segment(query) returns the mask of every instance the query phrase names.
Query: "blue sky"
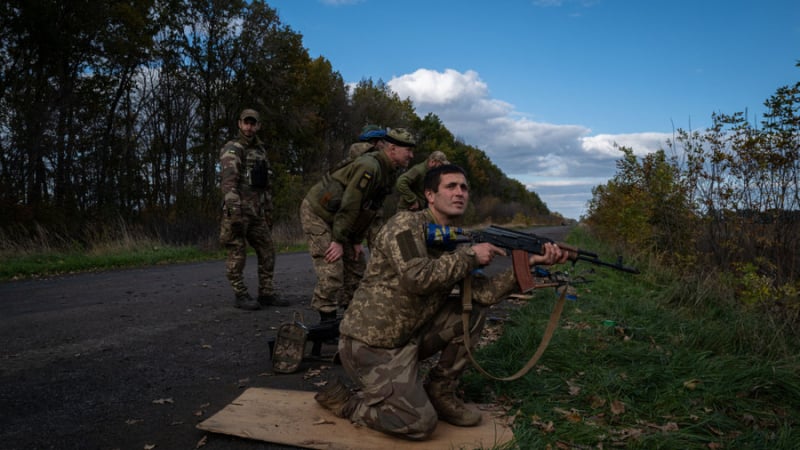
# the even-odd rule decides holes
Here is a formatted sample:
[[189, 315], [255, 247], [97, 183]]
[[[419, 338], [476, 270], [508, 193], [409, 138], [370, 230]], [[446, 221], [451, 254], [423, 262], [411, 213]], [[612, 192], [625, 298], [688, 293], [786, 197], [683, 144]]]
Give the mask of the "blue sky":
[[615, 172], [620, 153], [613, 148], [614, 143], [631, 147], [640, 155], [665, 147], [675, 128], [702, 130], [710, 125], [713, 112], [732, 113], [747, 110], [751, 119], [760, 120], [764, 102], [780, 87], [795, 84], [800, 76], [800, 0], [674, 0], [669, 2], [650, 0], [402, 0], [266, 0], [278, 13], [282, 22], [303, 36], [303, 43], [312, 57], [324, 56], [349, 84], [364, 79], [383, 80], [403, 98], [411, 98], [420, 116], [434, 112], [451, 132], [468, 144], [481, 148], [499, 168], [538, 193], [551, 210], [576, 219], [583, 214], [593, 186], [605, 183]]

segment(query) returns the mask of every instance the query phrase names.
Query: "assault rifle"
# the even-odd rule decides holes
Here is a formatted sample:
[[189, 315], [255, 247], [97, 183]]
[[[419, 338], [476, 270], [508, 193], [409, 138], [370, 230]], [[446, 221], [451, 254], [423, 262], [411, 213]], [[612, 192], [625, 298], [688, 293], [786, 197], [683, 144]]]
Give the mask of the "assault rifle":
[[[535, 283], [528, 263], [529, 253], [544, 254], [544, 243], [554, 243], [569, 253], [569, 259], [573, 262], [582, 261], [638, 275], [638, 269], [623, 265], [620, 258], [615, 264], [600, 260], [598, 254], [530, 233], [526, 233], [508, 229], [493, 225], [482, 231], [466, 231], [461, 228], [428, 224], [426, 239], [426, 245], [453, 249], [459, 244], [463, 244], [487, 242], [512, 252], [512, 260], [517, 281], [522, 292], [527, 292], [534, 288]], [[333, 341], [339, 337], [340, 318], [323, 321], [316, 325], [307, 328], [306, 340], [313, 343], [311, 354], [316, 357], [321, 356], [321, 347], [323, 343]], [[548, 278], [551, 282], [537, 287], [560, 286], [566, 283], [547, 271], [541, 269], [535, 273], [538, 278]], [[275, 337], [268, 340], [270, 355], [274, 351]]]
[[581, 261], [633, 274], [638, 274], [639, 270], [632, 267], [624, 266], [620, 257], [615, 264], [601, 260], [596, 253], [578, 248], [564, 243], [530, 233], [521, 232], [493, 225], [481, 231], [466, 231], [459, 227], [443, 226], [430, 223], [428, 226], [426, 239], [429, 246], [434, 246], [438, 245], [453, 248], [460, 243], [479, 243], [486, 242], [511, 251], [514, 270], [521, 292], [527, 292], [534, 288], [534, 281], [530, 271], [528, 262], [530, 253], [543, 255], [545, 243], [554, 243], [569, 254], [568, 259], [574, 263]]

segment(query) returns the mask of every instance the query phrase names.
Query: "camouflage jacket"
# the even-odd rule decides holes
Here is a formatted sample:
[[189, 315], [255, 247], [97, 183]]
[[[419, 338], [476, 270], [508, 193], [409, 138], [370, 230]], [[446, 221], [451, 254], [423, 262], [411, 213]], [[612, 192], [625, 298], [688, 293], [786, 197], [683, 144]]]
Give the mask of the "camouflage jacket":
[[332, 227], [332, 240], [339, 243], [361, 243], [370, 224], [382, 206], [386, 196], [391, 192], [397, 177], [397, 171], [385, 153], [378, 151], [364, 154], [343, 167], [328, 173], [310, 189], [306, 196], [314, 212]]
[[[364, 276], [349, 305], [340, 326], [340, 334], [352, 337], [372, 346], [384, 348], [395, 348], [405, 345], [432, 318], [446, 301], [455, 301], [448, 298], [452, 288], [478, 266], [473, 250], [468, 246], [459, 246], [453, 252], [426, 246], [426, 228], [432, 217], [427, 209], [419, 212], [401, 211], [388, 220], [376, 237]], [[515, 280], [512, 268], [502, 273], [486, 279], [473, 279], [473, 301], [485, 305], [497, 303], [515, 290]]]
[[413, 166], [404, 173], [400, 175], [396, 183], [396, 187], [400, 198], [398, 204], [398, 209], [406, 210], [417, 201], [420, 208], [424, 208], [427, 203], [424, 194], [424, 180], [428, 169], [427, 160]]
[[240, 132], [239, 139], [228, 141], [220, 152], [221, 182], [221, 189], [223, 197], [223, 209], [230, 218], [237, 214], [262, 215], [270, 214], [272, 210], [271, 187], [270, 179], [271, 171], [267, 153], [262, 142], [256, 137], [249, 141]]

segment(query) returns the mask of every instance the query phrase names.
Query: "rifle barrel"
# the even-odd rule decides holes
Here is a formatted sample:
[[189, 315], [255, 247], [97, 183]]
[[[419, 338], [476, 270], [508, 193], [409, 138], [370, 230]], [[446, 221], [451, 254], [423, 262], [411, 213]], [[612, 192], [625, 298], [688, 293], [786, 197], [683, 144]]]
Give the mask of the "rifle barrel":
[[577, 260], [582, 260], [594, 264], [611, 268], [629, 273], [635, 274], [639, 274], [640, 272], [638, 269], [631, 267], [624, 266], [619, 263], [611, 263], [603, 261], [598, 258], [592, 258], [579, 255]]

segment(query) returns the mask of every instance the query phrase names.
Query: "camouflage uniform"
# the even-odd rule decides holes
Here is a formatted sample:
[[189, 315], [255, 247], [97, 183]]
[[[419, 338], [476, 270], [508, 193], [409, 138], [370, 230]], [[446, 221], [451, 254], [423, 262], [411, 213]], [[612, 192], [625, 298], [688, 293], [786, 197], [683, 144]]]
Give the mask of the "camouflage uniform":
[[[369, 151], [377, 150], [376, 143], [382, 138], [386, 136], [386, 129], [380, 127], [376, 125], [366, 125], [362, 130], [362, 134], [358, 136], [359, 142], [354, 143], [349, 147], [348, 154], [350, 159], [354, 159]], [[365, 238], [368, 246], [372, 248], [374, 237], [385, 222], [384, 211], [383, 207], [376, 212], [376, 215], [365, 234]]]
[[[365, 237], [368, 247], [372, 247], [375, 235], [385, 222], [384, 211], [384, 207], [380, 207], [377, 211], [370, 225], [365, 233]], [[373, 142], [355, 142], [349, 147], [348, 154], [350, 159], [355, 159], [368, 152], [376, 151], [377, 149]]]
[[348, 159], [355, 159], [364, 154], [368, 152], [376, 150], [375, 144], [368, 142], [358, 142], [351, 144], [348, 150]]
[[[347, 415], [352, 421], [386, 433], [413, 439], [424, 439], [430, 435], [437, 424], [437, 411], [418, 377], [419, 362], [441, 351], [438, 363], [429, 373], [429, 381], [442, 381], [455, 383], [469, 363], [463, 341], [460, 300], [450, 298], [451, 289], [478, 265], [471, 248], [462, 246], [452, 251], [426, 247], [426, 224], [434, 220], [428, 210], [417, 212], [399, 212], [391, 218], [378, 234], [365, 275], [346, 312], [340, 327], [339, 355], [347, 373], [360, 389], [348, 406]], [[486, 306], [499, 302], [515, 289], [515, 280], [512, 268], [494, 277], [473, 280], [473, 301], [475, 305], [471, 319], [471, 342], [476, 343], [485, 322]]]
[[399, 177], [396, 183], [396, 188], [400, 197], [397, 206], [398, 210], [409, 210], [416, 202], [417, 206], [417, 211], [423, 209], [428, 205], [424, 193], [424, 179], [429, 169], [428, 165], [431, 160], [440, 162], [443, 164], [449, 164], [444, 154], [440, 151], [435, 151], [424, 161], [413, 166], [401, 175]]
[[[318, 278], [312, 301], [312, 308], [323, 313], [335, 313], [340, 306], [346, 308], [363, 274], [367, 261], [362, 253], [358, 259], [354, 258], [353, 244], [361, 244], [370, 226], [396, 181], [397, 171], [387, 156], [381, 150], [363, 154], [347, 165], [329, 173], [308, 192], [300, 207], [300, 219], [309, 244], [309, 248]], [[343, 245], [344, 256], [331, 264], [325, 261], [325, 252], [330, 243], [334, 241]]]
[[427, 204], [424, 194], [424, 178], [429, 168], [427, 160], [413, 166], [401, 175], [398, 179], [396, 185], [397, 190], [400, 197], [397, 206], [398, 210], [408, 210], [415, 202], [421, 210]]
[[223, 201], [220, 240], [228, 251], [226, 266], [226, 274], [237, 297], [248, 294], [243, 275], [246, 259], [246, 246], [248, 242], [256, 251], [258, 263], [258, 296], [273, 296], [273, 278], [275, 259], [275, 252], [272, 236], [270, 177], [271, 173], [266, 150], [258, 137], [249, 140], [240, 132], [238, 139], [227, 142], [220, 152], [221, 178], [221, 186]]

